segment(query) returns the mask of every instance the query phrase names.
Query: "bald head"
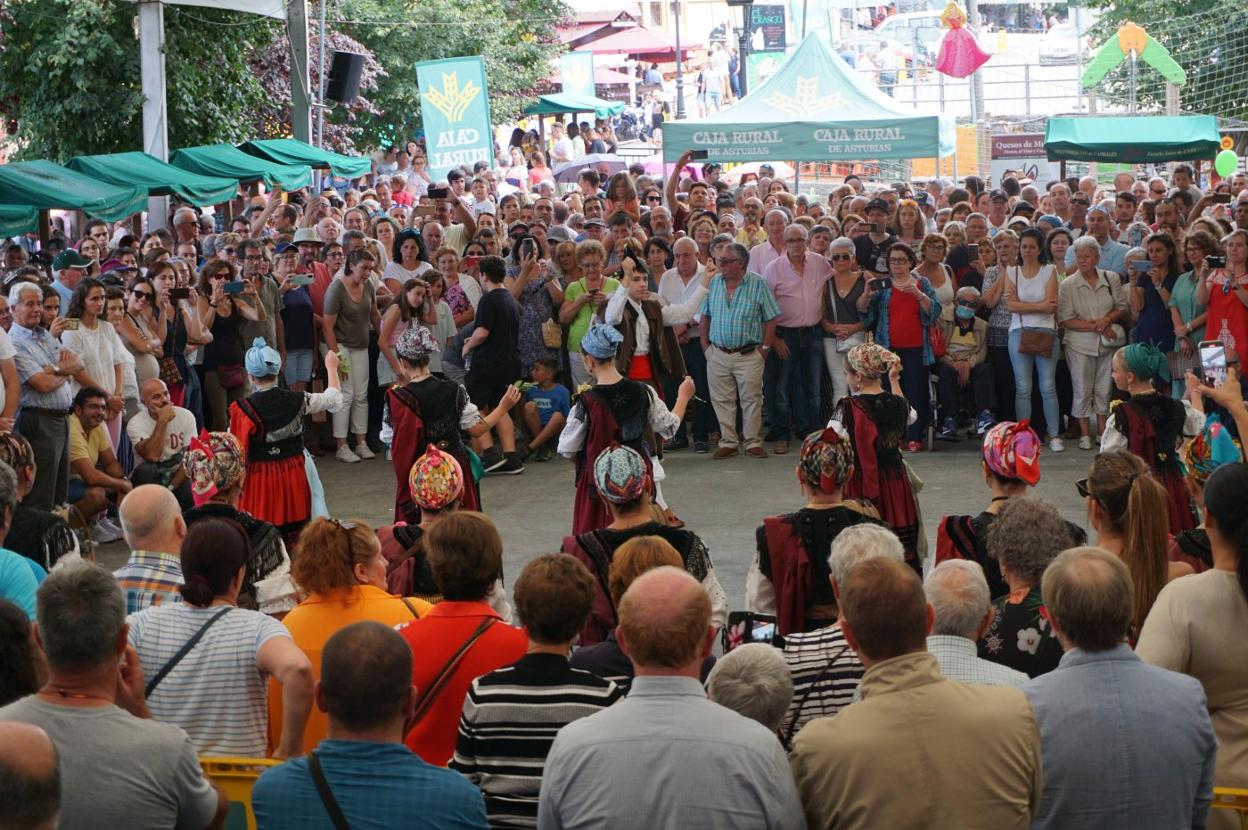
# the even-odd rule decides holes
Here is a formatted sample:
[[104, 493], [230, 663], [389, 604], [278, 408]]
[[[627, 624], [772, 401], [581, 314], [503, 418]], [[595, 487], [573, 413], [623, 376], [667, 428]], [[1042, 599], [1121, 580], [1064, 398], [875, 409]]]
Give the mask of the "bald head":
[[714, 633], [710, 626], [711, 605], [705, 588], [684, 570], [667, 565], [647, 572], [633, 582], [621, 599], [618, 612], [619, 624], [617, 636], [623, 649], [633, 662], [637, 674], [685, 674], [697, 677], [701, 663], [709, 653]]
[[39, 727], [26, 723], [2, 721], [0, 725], [0, 827], [10, 830], [51, 830], [57, 826], [61, 794], [61, 784], [57, 752], [49, 736]]
[[145, 484], [135, 488], [123, 499], [119, 512], [126, 541], [131, 549], [163, 552], [177, 554], [187, 529], [177, 499], [168, 488], [154, 484]]

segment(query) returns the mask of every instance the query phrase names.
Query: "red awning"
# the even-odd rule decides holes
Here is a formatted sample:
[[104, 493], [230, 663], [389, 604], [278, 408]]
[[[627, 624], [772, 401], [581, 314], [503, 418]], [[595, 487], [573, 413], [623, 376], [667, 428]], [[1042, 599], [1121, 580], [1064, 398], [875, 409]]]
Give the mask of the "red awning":
[[[676, 51], [674, 39], [669, 33], [635, 27], [620, 31], [602, 38], [583, 44], [580, 48], [591, 51], [596, 54], [620, 54], [654, 56], [675, 56]], [[701, 48], [701, 44], [682, 41], [680, 50], [687, 55], [690, 51]]]

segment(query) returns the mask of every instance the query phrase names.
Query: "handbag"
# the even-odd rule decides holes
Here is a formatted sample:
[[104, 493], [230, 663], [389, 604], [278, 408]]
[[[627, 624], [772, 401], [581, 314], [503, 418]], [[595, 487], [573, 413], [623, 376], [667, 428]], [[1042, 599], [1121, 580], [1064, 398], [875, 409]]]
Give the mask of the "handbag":
[[450, 680], [455, 670], [469, 650], [497, 619], [494, 615], [484, 619], [435, 676], [428, 687], [424, 689], [416, 703], [413, 715], [404, 727], [404, 736], [408, 735], [427, 713], [440, 692]]
[[547, 348], [557, 350], [562, 348], [563, 344], [563, 327], [554, 319], [547, 319], [541, 323], [541, 330], [543, 342]]
[[318, 794], [330, 818], [335, 830], [352, 830], [342, 810], [329, 785], [315, 751], [308, 753], [308, 768]]
[[1022, 327], [1017, 351], [1021, 354], [1048, 357], [1052, 356], [1055, 339], [1055, 334], [1052, 330], [1034, 327]]
[[171, 355], [160, 358], [158, 365], [159, 369], [158, 375], [160, 380], [169, 386], [180, 385], [183, 381], [182, 375], [178, 367], [174, 357]]
[[219, 385], [226, 390], [232, 390], [244, 386], [246, 379], [246, 374], [244, 368], [241, 364], [231, 364], [229, 365], [218, 365], [216, 370]]
[[947, 353], [947, 343], [941, 322], [939, 320], [928, 327], [928, 335], [930, 347], [934, 358], [939, 359], [943, 358]]
[[[843, 354], [848, 352], [855, 347], [866, 342], [867, 338], [867, 332], [863, 331], [852, 334], [843, 339], [832, 338], [836, 341], [836, 351]], [[828, 283], [828, 293], [826, 297], [831, 318], [834, 323], [839, 324], [839, 319], [836, 300], [833, 294], [836, 290], [834, 281], [830, 279]]]

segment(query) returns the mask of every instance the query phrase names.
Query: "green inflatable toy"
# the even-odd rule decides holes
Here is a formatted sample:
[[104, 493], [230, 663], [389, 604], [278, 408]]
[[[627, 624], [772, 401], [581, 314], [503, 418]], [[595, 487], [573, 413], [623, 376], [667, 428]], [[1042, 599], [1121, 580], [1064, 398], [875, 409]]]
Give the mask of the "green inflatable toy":
[[1083, 88], [1093, 87], [1103, 79], [1107, 73], [1124, 61], [1133, 51], [1167, 81], [1180, 86], [1186, 83], [1186, 74], [1182, 67], [1172, 58], [1168, 51], [1136, 24], [1128, 21], [1121, 25], [1116, 35], [1105, 42], [1085, 69], [1082, 79]]

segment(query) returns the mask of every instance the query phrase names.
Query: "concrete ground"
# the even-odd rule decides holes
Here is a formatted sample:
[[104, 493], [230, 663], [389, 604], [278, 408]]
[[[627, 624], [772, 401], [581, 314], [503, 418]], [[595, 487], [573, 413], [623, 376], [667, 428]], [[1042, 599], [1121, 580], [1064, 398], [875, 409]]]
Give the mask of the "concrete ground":
[[[719, 461], [687, 450], [667, 455], [664, 493], [674, 509], [706, 542], [732, 608], [743, 608], [746, 575], [754, 550], [754, 531], [764, 516], [794, 510], [804, 503], [795, 480], [796, 444], [790, 454], [760, 460], [742, 457]], [[505, 544], [504, 572], [509, 586], [527, 561], [538, 554], [557, 551], [564, 535], [570, 533], [573, 492], [572, 463], [559, 459], [544, 463], [529, 463], [521, 476], [488, 477], [481, 483], [484, 508], [497, 524]], [[938, 444], [935, 452], [907, 455], [924, 484], [919, 498], [930, 546], [934, 548], [936, 526], [942, 516], [953, 513], [978, 513], [990, 499], [981, 474], [978, 440]], [[393, 522], [394, 477], [390, 466], [380, 458], [349, 466], [325, 457], [318, 464], [331, 512], [342, 518], [360, 518], [374, 526]], [[1086, 527], [1085, 509], [1073, 483], [1084, 476], [1094, 453], [1077, 450], [1072, 440], [1063, 454], [1044, 452], [1038, 495], [1055, 504], [1069, 520]], [[125, 547], [118, 542], [101, 550], [98, 558], [108, 567], [117, 568], [125, 561]]]

